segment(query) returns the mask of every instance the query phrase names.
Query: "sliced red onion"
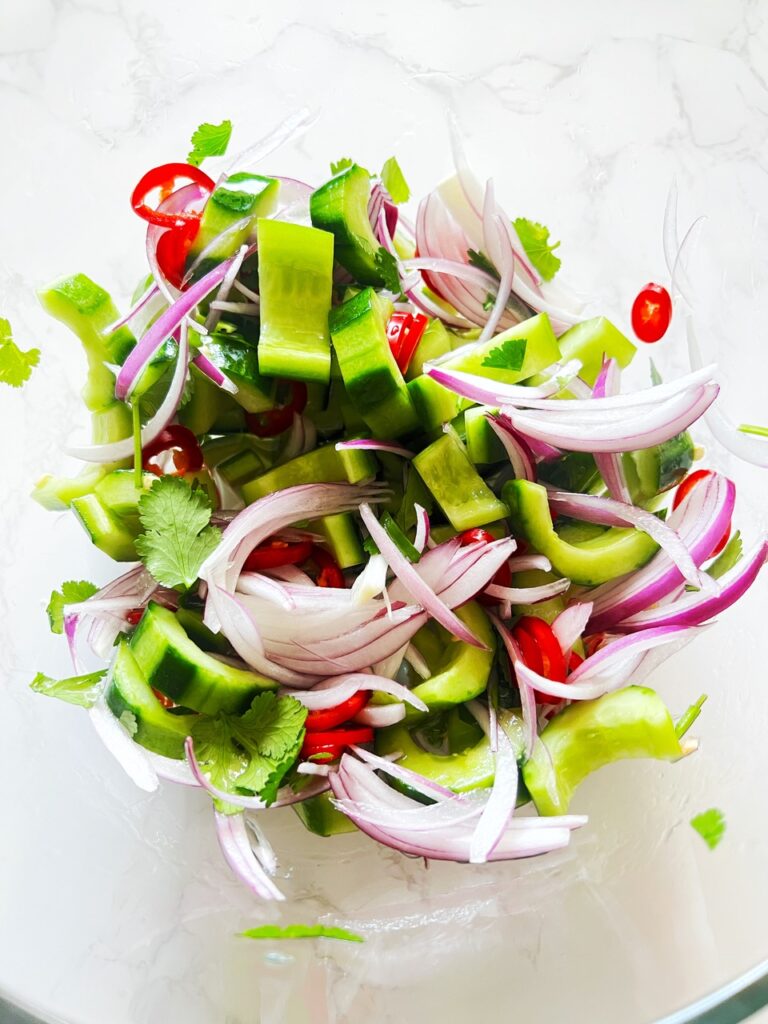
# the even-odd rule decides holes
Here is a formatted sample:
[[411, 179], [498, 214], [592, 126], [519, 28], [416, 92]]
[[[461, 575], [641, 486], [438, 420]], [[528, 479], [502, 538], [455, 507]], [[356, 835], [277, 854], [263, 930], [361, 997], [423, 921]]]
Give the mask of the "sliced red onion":
[[[595, 453], [595, 461], [598, 469], [611, 497], [618, 501], [624, 502], [628, 504], [632, 504], [632, 495], [626, 479], [622, 454], [618, 453]], [[592, 394], [595, 399], [614, 396], [620, 392], [620, 368], [617, 360], [613, 359], [604, 360], [603, 365], [595, 383]]]
[[455, 795], [452, 790], [394, 762], [381, 757], [359, 746], [350, 747], [358, 757], [373, 768], [383, 772], [391, 777], [399, 780], [423, 795], [434, 800], [453, 798]]
[[752, 586], [768, 556], [768, 542], [762, 539], [746, 554], [740, 562], [720, 579], [720, 592], [716, 594], [701, 592], [685, 594], [673, 603], [639, 612], [613, 627], [617, 631], [632, 632], [662, 625], [695, 626], [705, 622], [730, 607]]
[[567, 660], [576, 642], [583, 634], [593, 610], [593, 602], [577, 602], [564, 609], [553, 621], [551, 627], [563, 654]]
[[289, 694], [310, 711], [321, 710], [335, 707], [349, 699], [360, 691], [373, 691], [385, 693], [407, 703], [419, 710], [426, 712], [429, 707], [406, 687], [388, 678], [365, 673], [350, 673], [350, 674], [332, 677], [317, 684], [311, 689]]
[[446, 573], [446, 581], [439, 591], [440, 598], [451, 608], [458, 607], [487, 588], [495, 574], [507, 560], [508, 556], [515, 550], [516, 542], [511, 538], [505, 538], [493, 544], [484, 545], [486, 549], [475, 553], [472, 563], [467, 565], [449, 584], [450, 575]]
[[517, 605], [524, 604], [535, 604], [558, 596], [568, 590], [571, 585], [571, 581], [565, 577], [539, 586], [524, 588], [514, 588], [493, 584], [485, 588], [484, 593], [491, 597]]
[[485, 646], [434, 592], [424, 581], [411, 563], [400, 551], [380, 524], [367, 503], [362, 503], [359, 509], [361, 517], [372, 538], [392, 570], [408, 591], [424, 610], [460, 640], [480, 648]]
[[631, 526], [644, 532], [653, 539], [676, 565], [684, 579], [695, 586], [711, 591], [716, 584], [712, 577], [698, 569], [689, 551], [677, 532], [664, 521], [648, 511], [620, 501], [594, 495], [548, 490], [548, 499], [551, 510], [557, 514], [584, 521], [610, 526]]
[[235, 280], [249, 251], [248, 245], [241, 245], [233, 257], [222, 280], [214, 302], [211, 307], [205, 323], [206, 331], [212, 332], [221, 318], [221, 305], [226, 302]]
[[[142, 448], [155, 439], [173, 419], [182, 397], [188, 371], [189, 348], [186, 324], [182, 324], [176, 366], [167, 394], [156, 413], [141, 430], [141, 444]], [[103, 463], [113, 462], [132, 457], [134, 452], [133, 437], [101, 445], [75, 446], [67, 449], [67, 453], [88, 462]]]
[[406, 712], [404, 703], [393, 703], [385, 705], [366, 706], [355, 716], [354, 721], [359, 724], [377, 728], [384, 728], [396, 724], [405, 718]]
[[416, 517], [416, 530], [414, 540], [414, 546], [421, 554], [424, 550], [430, 535], [430, 523], [428, 514], [425, 508], [417, 503], [414, 506]]
[[510, 571], [514, 574], [520, 572], [532, 570], [538, 570], [550, 572], [552, 568], [550, 561], [545, 556], [539, 555], [520, 555], [510, 559], [509, 564]]
[[248, 572], [242, 572], [237, 583], [237, 592], [251, 596], [260, 597], [279, 603], [288, 611], [296, 610], [297, 604], [289, 589], [276, 580], [264, 574]]
[[493, 406], [507, 406], [518, 401], [526, 401], [530, 398], [544, 397], [555, 394], [564, 389], [582, 368], [579, 360], [572, 360], [563, 364], [556, 364], [545, 371], [549, 376], [545, 383], [535, 386], [505, 384], [492, 379], [441, 367], [434, 364], [424, 364], [424, 373], [449, 390], [477, 403]]
[[[602, 632], [632, 615], [661, 601], [683, 583], [683, 575], [662, 550], [646, 566], [626, 577], [604, 584], [589, 593], [594, 607], [589, 627], [592, 632]], [[690, 492], [668, 520], [670, 528], [675, 529], [689, 552], [695, 564], [699, 566], [708, 559], [731, 521], [735, 502], [735, 486], [727, 478], [715, 473]]]
[[112, 334], [120, 328], [128, 323], [143, 310], [148, 303], [161, 293], [156, 283], [153, 283], [140, 297], [127, 313], [106, 329], [105, 334]]
[[134, 385], [147, 365], [167, 339], [179, 328], [194, 309], [225, 277], [236, 257], [232, 257], [215, 267], [199, 281], [190, 286], [155, 322], [128, 355], [117, 376], [115, 394], [118, 399], [124, 401], [129, 396]]
[[88, 712], [91, 721], [101, 741], [131, 779], [139, 788], [147, 792], [154, 792], [159, 784], [157, 775], [142, 748], [135, 743], [124, 726], [113, 714], [102, 695]]
[[470, 863], [485, 863], [499, 842], [514, 812], [518, 785], [518, 769], [514, 750], [504, 730], [500, 729], [498, 733], [498, 747], [495, 757], [495, 773], [493, 786], [487, 802], [471, 838], [468, 858]]
[[[503, 221], [498, 213], [490, 181], [486, 190], [486, 208], [483, 225], [487, 248], [494, 252], [493, 260], [499, 271], [500, 277], [493, 306], [481, 333], [479, 341], [485, 342], [493, 336], [507, 307], [511, 295], [515, 266], [515, 256], [510, 239], [505, 230]], [[497, 244], [491, 248], [489, 241], [495, 233]]]
[[227, 377], [223, 373], [203, 352], [199, 352], [191, 362], [198, 370], [218, 387], [232, 394], [236, 394], [238, 390], [237, 386]]
[[275, 885], [255, 855], [248, 835], [243, 814], [226, 815], [214, 810], [215, 823], [218, 841], [225, 859], [236, 877], [260, 898], [270, 900], [285, 900], [284, 896]]
[[511, 425], [506, 417], [486, 414], [486, 418], [503, 445], [511, 464], [515, 478], [524, 479], [535, 482], [537, 478], [535, 457], [526, 439]]
[[308, 775], [313, 775], [327, 777], [331, 772], [336, 770], [335, 766], [323, 763], [310, 762], [300, 762], [296, 767], [297, 774]]
[[415, 453], [404, 446], [396, 442], [380, 441], [373, 439], [360, 438], [339, 442], [335, 446], [336, 450], [357, 449], [363, 450], [380, 451], [410, 459], [414, 457]]
[[145, 749], [144, 753], [159, 779], [192, 788], [201, 788], [185, 759], [175, 759], [163, 756]]
[[637, 409], [624, 418], [602, 423], [585, 425], [566, 422], [547, 411], [531, 410], [524, 413], [510, 407], [507, 411], [511, 424], [529, 439], [538, 439], [571, 451], [604, 452], [620, 452], [658, 445], [685, 430], [705, 412], [716, 398], [719, 389], [717, 384], [711, 384], [660, 403], [655, 409]]
[[423, 679], [427, 679], [431, 677], [432, 673], [428, 664], [413, 643], [409, 643], [404, 653], [404, 657], [415, 672], [419, 676]]
[[[763, 468], [768, 468], [768, 444], [765, 439], [758, 436], [745, 434], [716, 407], [711, 407], [704, 418], [713, 435], [724, 448], [739, 459]], [[693, 318], [689, 315], [686, 319], [686, 327], [689, 359], [692, 370], [700, 369], [703, 362], [694, 326]]]
[[493, 276], [480, 268], [459, 260], [448, 259], [435, 257], [420, 257], [403, 260], [403, 267], [406, 272], [424, 270], [452, 276], [484, 288], [486, 292], [495, 292], [498, 287], [498, 282]]
[[386, 587], [388, 567], [386, 560], [381, 554], [372, 555], [365, 567], [354, 582], [351, 591], [352, 602], [356, 604], [362, 604], [382, 594]]
[[524, 755], [527, 760], [531, 755], [538, 735], [538, 720], [534, 688], [530, 684], [528, 679], [518, 671], [518, 666], [524, 664], [521, 651], [511, 631], [495, 615], [491, 615], [491, 621], [501, 637], [506, 649], [517, 680], [521, 701], [521, 706], [525, 743]]

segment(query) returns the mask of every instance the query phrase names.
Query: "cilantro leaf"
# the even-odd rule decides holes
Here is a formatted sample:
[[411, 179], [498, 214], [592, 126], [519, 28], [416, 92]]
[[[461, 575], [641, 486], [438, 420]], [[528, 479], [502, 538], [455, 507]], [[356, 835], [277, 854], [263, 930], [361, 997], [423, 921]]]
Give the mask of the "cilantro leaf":
[[208, 157], [220, 156], [225, 154], [229, 143], [232, 131], [232, 124], [230, 120], [224, 120], [218, 125], [207, 123], [200, 124], [192, 135], [191, 140], [192, 149], [187, 157], [187, 162], [196, 167], [200, 166], [203, 160]]
[[380, 246], [375, 256], [375, 265], [376, 269], [382, 278], [386, 289], [396, 295], [401, 294], [402, 289], [397, 262], [394, 256], [383, 247]]
[[499, 280], [499, 274], [495, 267], [486, 255], [480, 251], [469, 248], [467, 251], [467, 255], [470, 265], [482, 270]]
[[407, 202], [410, 197], [410, 190], [405, 178], [396, 158], [392, 156], [385, 161], [380, 176], [383, 184], [394, 203], [398, 204]]
[[106, 674], [106, 669], [87, 674], [58, 680], [47, 676], [39, 671], [30, 684], [30, 688], [35, 692], [50, 697], [54, 697], [75, 705], [86, 708], [90, 708], [96, 703], [101, 687], [101, 682]]
[[53, 591], [46, 609], [52, 633], [63, 634], [64, 605], [77, 603], [87, 599], [97, 592], [99, 588], [89, 581], [82, 580], [80, 581], [66, 581], [62, 583], [60, 591]]
[[740, 531], [736, 531], [736, 533], [731, 537], [726, 546], [706, 572], [714, 579], [718, 579], [733, 568], [741, 559], [743, 551], [743, 546]]
[[293, 924], [285, 926], [273, 925], [267, 925], [245, 930], [240, 936], [251, 939], [278, 939], [328, 938], [361, 943], [365, 941], [363, 937], [350, 931], [334, 926]]
[[690, 821], [691, 826], [696, 830], [711, 850], [716, 848], [722, 839], [726, 830], [726, 824], [724, 814], [716, 808], [711, 808], [693, 817]]
[[[305, 709], [295, 698], [278, 696], [269, 690], [255, 697], [249, 710], [239, 717], [222, 712], [212, 718], [203, 718], [193, 726], [192, 733], [198, 761], [217, 787], [232, 793], [243, 791], [257, 794], [268, 803], [273, 802], [283, 778], [298, 756], [304, 736]], [[240, 809], [218, 803], [219, 809], [226, 813]]]
[[491, 293], [487, 293], [486, 297], [482, 304], [484, 311], [490, 311], [493, 307], [497, 298]]
[[39, 364], [40, 352], [37, 348], [23, 351], [13, 342], [9, 320], [0, 317], [0, 382], [19, 388], [29, 379], [33, 368]]
[[518, 371], [522, 368], [527, 345], [527, 340], [523, 338], [511, 338], [506, 340], [499, 346], [493, 348], [483, 360], [481, 365], [484, 367]]
[[768, 438], [768, 427], [758, 425], [746, 424], [741, 424], [738, 428], [739, 432]]
[[354, 165], [354, 161], [347, 157], [342, 157], [338, 161], [332, 162], [331, 161], [330, 168], [332, 176], [336, 176], [338, 174]]
[[193, 489], [180, 478], [164, 476], [154, 482], [150, 490], [142, 495], [139, 501], [139, 517], [145, 532], [136, 539], [136, 550], [151, 574], [158, 582], [169, 587], [182, 586], [189, 587], [194, 583], [201, 565], [218, 544], [221, 535], [219, 529], [210, 525], [211, 505], [206, 493], [200, 488]]
[[560, 242], [550, 244], [549, 239], [550, 233], [548, 228], [536, 222], [521, 217], [514, 220], [514, 227], [529, 258], [534, 266], [545, 280], [549, 281], [555, 276], [561, 265], [560, 259], [554, 255], [554, 250], [559, 246]]

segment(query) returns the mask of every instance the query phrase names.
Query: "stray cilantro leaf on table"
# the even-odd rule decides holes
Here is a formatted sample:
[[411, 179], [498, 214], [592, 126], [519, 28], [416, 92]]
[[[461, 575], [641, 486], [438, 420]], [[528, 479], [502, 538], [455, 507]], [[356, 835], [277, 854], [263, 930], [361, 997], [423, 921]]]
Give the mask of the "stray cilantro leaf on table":
[[89, 581], [82, 580], [80, 581], [66, 581], [62, 583], [60, 591], [53, 591], [46, 609], [50, 625], [51, 631], [57, 634], [63, 633], [63, 622], [65, 605], [78, 603], [86, 600], [95, 594], [99, 588]]
[[56, 680], [39, 671], [31, 683], [30, 688], [35, 692], [46, 696], [53, 697], [84, 708], [90, 708], [94, 706], [100, 693], [102, 680], [106, 674], [106, 670], [100, 670], [92, 673]]
[[365, 941], [363, 937], [353, 932], [334, 926], [293, 924], [284, 926], [274, 925], [266, 925], [246, 930], [240, 933], [242, 937], [253, 939], [270, 939], [274, 940], [316, 938], [326, 938], [361, 943]]
[[394, 203], [399, 204], [407, 202], [410, 197], [410, 190], [398, 162], [394, 156], [387, 159], [382, 168], [381, 175], [382, 184], [389, 194]]
[[555, 276], [561, 265], [560, 259], [554, 255], [554, 250], [559, 246], [560, 242], [550, 244], [549, 239], [550, 233], [548, 228], [536, 222], [523, 218], [517, 218], [514, 222], [514, 227], [529, 258], [544, 280], [549, 281]]
[[22, 351], [12, 339], [12, 333], [9, 321], [4, 318], [0, 318], [0, 382], [16, 388], [21, 387], [29, 378], [34, 367], [38, 365], [41, 352], [37, 349]]
[[[304, 723], [308, 711], [293, 697], [279, 697], [271, 690], [255, 697], [248, 711], [239, 717], [222, 712], [211, 718], [202, 718], [192, 729], [196, 757], [202, 768], [217, 787], [234, 794], [240, 792], [256, 794], [268, 804], [273, 802], [283, 778], [298, 756], [304, 736]], [[241, 809], [217, 801], [217, 806], [225, 813], [237, 812]]]
[[523, 338], [512, 338], [504, 341], [501, 345], [491, 349], [482, 362], [482, 367], [519, 371], [523, 365], [527, 344], [527, 340]]
[[384, 281], [384, 287], [395, 295], [399, 295], [402, 291], [402, 287], [398, 270], [397, 262], [394, 256], [383, 247], [380, 247], [375, 256], [375, 265], [376, 269]]
[[724, 814], [716, 808], [712, 808], [693, 817], [690, 822], [691, 826], [696, 830], [711, 850], [715, 849], [722, 839], [726, 830], [726, 826]]
[[486, 255], [480, 251], [469, 248], [467, 251], [468, 260], [471, 265], [489, 274], [493, 277], [498, 280], [499, 276], [498, 272], [495, 267]]
[[232, 131], [232, 124], [230, 120], [224, 120], [218, 125], [203, 123], [196, 129], [191, 138], [192, 149], [187, 157], [187, 162], [192, 165], [198, 167], [205, 158], [225, 155], [229, 143]]
[[189, 587], [196, 581], [201, 565], [217, 546], [221, 535], [220, 530], [210, 524], [211, 505], [207, 495], [201, 488], [192, 488], [184, 481], [176, 477], [164, 476], [154, 482], [150, 490], [142, 495], [139, 501], [139, 516], [144, 532], [136, 539], [136, 550], [148, 570], [159, 583], [169, 587], [180, 586]]

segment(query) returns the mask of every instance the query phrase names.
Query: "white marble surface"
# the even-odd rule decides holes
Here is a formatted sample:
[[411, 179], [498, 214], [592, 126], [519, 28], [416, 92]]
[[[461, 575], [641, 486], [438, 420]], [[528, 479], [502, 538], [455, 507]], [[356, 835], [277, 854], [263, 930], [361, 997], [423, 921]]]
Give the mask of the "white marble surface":
[[[306, 834], [290, 811], [270, 815], [270, 835], [280, 854], [290, 899], [281, 920], [337, 920], [367, 934], [366, 945], [324, 944], [275, 949], [234, 939], [236, 930], [278, 916], [239, 890], [219, 860], [203, 795], [165, 790], [149, 797], [133, 789], [76, 710], [31, 696], [25, 686], [36, 670], [66, 671], [66, 653], [45, 627], [44, 598], [63, 577], [107, 577], [109, 563], [89, 549], [76, 524], [33, 507], [25, 496], [38, 474], [65, 465], [59, 449], [84, 421], [76, 396], [83, 367], [75, 343], [36, 307], [34, 288], [54, 275], [83, 269], [125, 300], [142, 266], [142, 228], [128, 209], [128, 191], [148, 166], [185, 156], [190, 131], [202, 120], [233, 119], [237, 150], [304, 106], [318, 114], [313, 130], [274, 158], [268, 169], [317, 181], [330, 160], [349, 153], [370, 167], [396, 152], [417, 195], [450, 170], [446, 110], [456, 111], [476, 169], [495, 176], [509, 211], [543, 219], [562, 240], [563, 274], [621, 324], [637, 287], [663, 276], [660, 221], [670, 180], [678, 177], [683, 217], [709, 215], [692, 267], [706, 347], [722, 361], [725, 406], [738, 418], [765, 422], [765, 324], [768, 299], [768, 5], [744, 0], [493, 2], [348, 3], [121, 0], [4, 0], [0, 6], [0, 313], [12, 319], [19, 342], [39, 344], [43, 361], [25, 392], [0, 394], [0, 477], [6, 484], [0, 515], [0, 991], [65, 1024], [323, 1024], [506, 1019], [644, 1024], [690, 1002], [768, 956], [768, 827], [764, 784], [768, 769], [766, 579], [701, 641], [659, 672], [658, 683], [676, 711], [705, 689], [711, 697], [700, 723], [701, 753], [678, 766], [622, 765], [587, 782], [575, 802], [593, 818], [569, 853], [546, 860], [485, 868], [416, 864], [353, 836], [327, 842]], [[745, 471], [713, 447], [711, 457], [741, 485], [740, 515], [749, 534], [766, 525], [767, 476]], [[727, 839], [711, 854], [686, 823], [692, 814], [714, 804], [728, 815]], [[654, 353], [665, 374], [685, 365], [680, 323]]]

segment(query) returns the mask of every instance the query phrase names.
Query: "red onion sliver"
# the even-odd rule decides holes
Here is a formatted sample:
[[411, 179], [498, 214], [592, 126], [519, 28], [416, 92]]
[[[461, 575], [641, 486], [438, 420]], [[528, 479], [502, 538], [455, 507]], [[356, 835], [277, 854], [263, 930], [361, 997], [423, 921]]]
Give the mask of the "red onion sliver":
[[361, 747], [354, 745], [350, 748], [359, 758], [374, 768], [380, 770], [386, 774], [403, 782], [420, 793], [434, 800], [453, 799], [455, 795], [452, 790], [394, 762], [381, 757]]
[[232, 394], [236, 394], [238, 390], [237, 386], [216, 366], [211, 361], [204, 352], [199, 352], [192, 361], [192, 364], [204, 375], [220, 388]]
[[561, 650], [567, 661], [575, 643], [583, 634], [592, 612], [593, 606], [592, 602], [576, 602], [565, 609], [555, 618], [551, 625], [552, 631], [559, 643]]
[[107, 749], [137, 786], [147, 792], [154, 792], [159, 784], [157, 776], [143, 749], [135, 743], [120, 721], [113, 714], [107, 705], [102, 695], [88, 713], [95, 730]]
[[155, 296], [160, 294], [160, 290], [155, 282], [148, 288], [125, 315], [112, 324], [105, 330], [104, 334], [112, 334], [120, 328], [130, 322]]
[[224, 858], [237, 878], [260, 898], [279, 901], [286, 899], [268, 875], [254, 853], [248, 836], [243, 814], [227, 815], [214, 811], [217, 836]]
[[504, 447], [513, 470], [515, 478], [524, 479], [535, 482], [537, 478], [534, 455], [526, 439], [512, 427], [507, 418], [486, 414], [486, 418]]
[[355, 449], [381, 451], [411, 459], [414, 457], [415, 453], [396, 442], [380, 441], [373, 439], [366, 439], [360, 438], [351, 440], [339, 442], [335, 445], [336, 450]]
[[[616, 500], [631, 504], [632, 498], [624, 470], [622, 453], [595, 453], [595, 462], [611, 497]], [[594, 386], [592, 394], [595, 399], [612, 396], [618, 394], [620, 390], [620, 368], [616, 359], [605, 360]]]
[[427, 511], [420, 504], [415, 504], [414, 507], [417, 521], [414, 542], [414, 547], [422, 554], [429, 539], [430, 531], [430, 523]]
[[558, 596], [568, 590], [571, 585], [571, 581], [565, 577], [536, 587], [520, 588], [512, 588], [495, 584], [491, 584], [485, 588], [484, 593], [491, 597], [514, 604], [535, 604]]
[[425, 364], [423, 372], [451, 391], [477, 403], [493, 406], [506, 406], [527, 398], [543, 397], [555, 394], [564, 389], [581, 368], [581, 363], [576, 359], [563, 364], [556, 364], [547, 370], [549, 377], [544, 383], [534, 386], [507, 384], [483, 377], [461, 371], [449, 369], [433, 364]]
[[521, 651], [512, 633], [496, 616], [492, 615], [491, 620], [502, 639], [517, 679], [521, 700], [521, 707], [524, 730], [526, 759], [531, 756], [536, 740], [538, 732], [538, 720], [534, 690], [527, 678], [518, 671], [518, 666], [524, 664]]
[[354, 721], [359, 724], [377, 728], [384, 728], [396, 724], [405, 718], [406, 712], [404, 703], [392, 703], [392, 704], [368, 706], [364, 708], [355, 716]]
[[375, 691], [385, 693], [407, 703], [421, 711], [428, 711], [427, 705], [406, 687], [386, 677], [364, 673], [352, 673], [325, 679], [311, 689], [289, 694], [309, 710], [323, 710], [334, 707], [346, 701], [360, 691]]
[[471, 838], [468, 858], [470, 863], [484, 863], [498, 844], [514, 812], [518, 785], [518, 772], [515, 752], [503, 728], [497, 730], [497, 748], [495, 758], [495, 773], [493, 786], [487, 802]]

